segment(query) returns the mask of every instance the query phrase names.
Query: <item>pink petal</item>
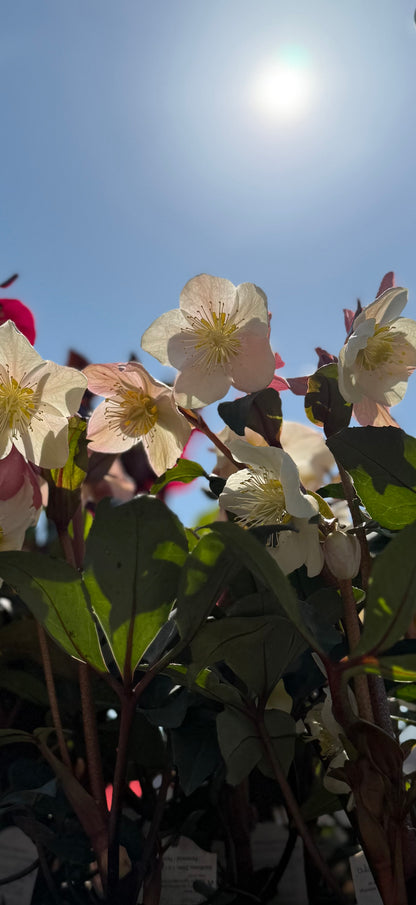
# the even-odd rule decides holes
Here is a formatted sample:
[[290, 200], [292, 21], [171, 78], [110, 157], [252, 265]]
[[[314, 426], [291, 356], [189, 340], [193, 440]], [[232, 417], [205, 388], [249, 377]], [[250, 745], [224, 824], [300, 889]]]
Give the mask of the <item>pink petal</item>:
[[387, 290], [396, 287], [395, 275], [393, 271], [392, 271], [385, 274], [382, 280], [377, 293], [376, 299], [380, 296]]

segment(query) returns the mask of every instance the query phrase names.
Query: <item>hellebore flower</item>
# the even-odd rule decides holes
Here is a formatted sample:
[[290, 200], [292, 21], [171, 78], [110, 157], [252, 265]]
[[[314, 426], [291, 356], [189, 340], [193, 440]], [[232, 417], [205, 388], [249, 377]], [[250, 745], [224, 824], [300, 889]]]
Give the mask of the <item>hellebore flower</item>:
[[361, 559], [361, 550], [359, 542], [356, 536], [337, 529], [327, 536], [324, 543], [323, 549], [325, 561], [330, 570], [335, 577], [341, 580], [350, 579], [354, 578], [359, 572]]
[[142, 365], [136, 362], [88, 365], [84, 370], [90, 391], [107, 398], [93, 412], [88, 425], [89, 449], [93, 451], [121, 453], [142, 442], [152, 468], [158, 476], [175, 465], [190, 435], [191, 429], [184, 416], [180, 414], [176, 406], [171, 388], [151, 377]]
[[175, 367], [179, 372], [174, 387], [175, 397], [180, 404], [189, 408], [196, 408], [210, 404], [226, 395], [231, 385], [247, 393], [265, 388], [273, 378], [276, 361], [269, 344], [269, 323], [266, 297], [260, 288], [248, 282], [236, 287], [228, 280], [203, 274], [190, 279], [180, 294], [180, 309], [168, 311], [152, 323], [142, 336], [142, 348], [154, 356], [163, 364]]
[[68, 457], [68, 427], [67, 418], [77, 411], [86, 388], [86, 377], [74, 369], [43, 360], [10, 320], [0, 327], [0, 459], [7, 457], [13, 446], [32, 463], [47, 468], [63, 467]]
[[364, 309], [354, 320], [351, 334], [339, 354], [338, 371], [339, 390], [347, 402], [358, 403], [366, 397], [379, 404], [391, 406], [401, 401], [406, 392], [408, 378], [416, 366], [416, 322], [410, 319], [399, 317], [407, 302], [407, 290], [402, 288], [390, 288]]
[[229, 477], [219, 499], [220, 507], [235, 514], [240, 524], [252, 527], [266, 525], [287, 526], [294, 529], [276, 532], [277, 540], [275, 546], [268, 546], [269, 551], [286, 575], [303, 565], [307, 566], [308, 576], [315, 576], [322, 570], [323, 556], [320, 545], [318, 525], [310, 523], [310, 519], [317, 515], [319, 507], [314, 498], [301, 492], [297, 467], [289, 455], [279, 448], [269, 447], [254, 447], [242, 440], [236, 440], [230, 444], [231, 452], [236, 459], [247, 464], [248, 468], [242, 469]]
[[[320, 488], [331, 472], [336, 473], [336, 464], [332, 454], [326, 445], [321, 433], [311, 427], [299, 423], [284, 420], [280, 434], [280, 441], [285, 452], [289, 454], [294, 461], [299, 471], [299, 478], [301, 482], [308, 490], [315, 491]], [[237, 470], [230, 461], [219, 451], [215, 449], [217, 456], [217, 464], [214, 470], [220, 477], [226, 478]], [[259, 434], [246, 427], [245, 432], [245, 440], [253, 446], [264, 448], [268, 446], [265, 439]], [[230, 428], [226, 426], [218, 435], [220, 440], [228, 447], [237, 436]]]

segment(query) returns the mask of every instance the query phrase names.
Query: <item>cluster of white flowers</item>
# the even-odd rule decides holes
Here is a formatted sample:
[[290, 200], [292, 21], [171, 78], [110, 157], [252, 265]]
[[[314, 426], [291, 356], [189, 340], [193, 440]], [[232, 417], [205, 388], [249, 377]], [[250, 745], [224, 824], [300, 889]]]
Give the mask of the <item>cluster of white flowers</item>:
[[[8, 534], [16, 546], [21, 545], [25, 527], [35, 522], [41, 504], [33, 495], [33, 465], [49, 469], [62, 467], [68, 458], [68, 420], [78, 409], [86, 389], [105, 398], [89, 419], [88, 434], [90, 451], [121, 453], [141, 443], [157, 476], [175, 465], [190, 437], [189, 412], [223, 398], [231, 387], [249, 394], [271, 385], [276, 365], [270, 342], [270, 317], [265, 293], [251, 282], [235, 286], [227, 280], [203, 274], [191, 279], [182, 290], [179, 307], [158, 317], [142, 336], [142, 347], [163, 364], [173, 366], [178, 372], [173, 388], [155, 379], [137, 362], [88, 365], [83, 372], [43, 360], [10, 319], [0, 326], [0, 472], [8, 473], [8, 486], [12, 467], [22, 477], [14, 492], [0, 500], [0, 537], [3, 548]], [[247, 431], [244, 441], [224, 431], [221, 438], [244, 468], [222, 471], [227, 480], [219, 501], [222, 510], [233, 513], [242, 526], [275, 525], [268, 549], [286, 574], [305, 563], [310, 576], [320, 573], [324, 559], [319, 524], [319, 505], [313, 493], [335, 465], [318, 432], [302, 426], [286, 423], [281, 434], [282, 449], [267, 446], [262, 438]], [[407, 300], [407, 290], [391, 287], [354, 318], [349, 336], [339, 355], [338, 374], [340, 392], [346, 400], [371, 410], [371, 405], [387, 408], [403, 398], [409, 376], [416, 366], [416, 322], [400, 316]], [[336, 537], [337, 551], [343, 541], [340, 535]], [[13, 495], [13, 518], [8, 503]], [[225, 466], [218, 461], [217, 472]]]

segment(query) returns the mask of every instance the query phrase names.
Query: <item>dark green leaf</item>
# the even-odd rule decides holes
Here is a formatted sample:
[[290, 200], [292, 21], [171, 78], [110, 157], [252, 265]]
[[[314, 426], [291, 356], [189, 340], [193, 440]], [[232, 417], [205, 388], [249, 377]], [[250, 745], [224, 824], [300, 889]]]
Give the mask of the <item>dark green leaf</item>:
[[341, 482], [326, 485], [320, 488], [316, 493], [323, 498], [341, 499], [345, 499], [345, 494], [343, 486]]
[[385, 651], [401, 638], [408, 627], [416, 609], [416, 522], [401, 531], [375, 560], [369, 584], [369, 588], [365, 610], [364, 630], [360, 640], [354, 651], [354, 656], [371, 652], [373, 654]]
[[308, 630], [292, 586], [268, 551], [252, 536], [250, 532], [237, 525], [230, 522], [217, 522], [212, 525], [213, 530], [222, 538], [226, 545], [227, 551], [233, 554], [238, 564], [246, 567], [268, 588], [272, 591], [291, 622], [297, 627], [301, 635], [306, 638], [314, 649], [319, 651], [320, 647], [318, 643]]
[[185, 795], [190, 795], [214, 772], [221, 762], [220, 752], [218, 746], [215, 720], [216, 712], [206, 706], [191, 707], [182, 725], [171, 731], [172, 747], [172, 758], [178, 769], [180, 783]]
[[279, 436], [282, 424], [282, 410], [279, 392], [269, 387], [258, 392], [247, 395], [232, 402], [222, 402], [218, 407], [219, 415], [232, 430], [240, 436], [244, 436], [245, 427], [249, 428], [264, 437], [270, 446], [280, 446]]
[[168, 617], [177, 590], [188, 548], [182, 525], [174, 514], [158, 499], [143, 495], [117, 507], [105, 500], [99, 506], [87, 541], [84, 580], [90, 595], [92, 605], [104, 629], [120, 672], [129, 683], [138, 663]]
[[216, 532], [209, 532], [203, 536], [188, 556], [182, 569], [175, 614], [175, 619], [181, 638], [188, 641], [192, 639], [201, 624], [209, 614], [218, 599], [233, 571], [234, 565], [232, 557], [225, 552], [225, 543]]
[[187, 484], [191, 482], [198, 477], [203, 477], [208, 478], [206, 471], [198, 463], [185, 459], [180, 459], [173, 468], [169, 469], [155, 481], [151, 488], [150, 493], [153, 495], [157, 494], [170, 483], [176, 481]]
[[[266, 755], [255, 724], [252, 720], [243, 713], [226, 707], [223, 712], [218, 715], [217, 720], [218, 739], [221, 752], [227, 767], [227, 781], [233, 785], [239, 784], [257, 765], [267, 775], [271, 775], [271, 766]], [[293, 759], [296, 734], [295, 721], [285, 711], [271, 710], [265, 712], [265, 727], [270, 736], [273, 749], [283, 769], [287, 772]]]
[[398, 530], [416, 520], [416, 439], [394, 427], [370, 427], [348, 428], [328, 440], [327, 444], [335, 457], [351, 475], [357, 492], [370, 515], [385, 528]]
[[305, 649], [305, 643], [290, 621], [285, 616], [270, 616], [255, 617], [230, 617], [219, 620], [212, 620], [201, 627], [191, 645], [192, 665], [189, 672], [193, 675], [199, 673], [202, 668], [223, 662], [241, 679], [252, 694], [267, 697], [289, 665], [301, 651]]
[[336, 362], [320, 367], [308, 380], [308, 390], [305, 397], [305, 410], [307, 416], [312, 423], [323, 426], [327, 436], [330, 436], [348, 425], [352, 412], [352, 405], [344, 400], [338, 388], [338, 370]]
[[99, 672], [106, 672], [94, 620], [89, 608], [80, 575], [66, 562], [48, 557], [43, 554], [18, 551], [0, 552], [0, 575], [10, 586], [14, 588], [36, 618], [57, 643], [68, 653], [77, 659], [88, 663]]

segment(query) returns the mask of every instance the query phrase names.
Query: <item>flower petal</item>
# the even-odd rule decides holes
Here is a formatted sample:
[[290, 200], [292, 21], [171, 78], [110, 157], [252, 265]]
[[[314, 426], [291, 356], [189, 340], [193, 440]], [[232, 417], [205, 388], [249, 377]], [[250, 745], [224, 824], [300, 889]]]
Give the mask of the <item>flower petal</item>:
[[231, 360], [227, 370], [235, 387], [247, 393], [258, 391], [268, 386], [273, 378], [275, 366], [275, 359], [269, 344], [266, 325], [256, 320], [251, 322], [237, 334], [241, 345], [241, 351]]
[[132, 448], [139, 441], [132, 437], [127, 437], [123, 434], [112, 430], [106, 417], [107, 402], [103, 400], [93, 412], [88, 423], [87, 433], [87, 437], [89, 441], [89, 450], [97, 452], [105, 452], [122, 453]]
[[229, 280], [205, 274], [200, 274], [188, 281], [184, 287], [180, 295], [180, 309], [187, 315], [192, 317], [201, 315], [204, 310], [209, 311], [213, 306], [215, 311], [221, 304], [221, 309], [227, 314], [231, 314], [237, 303], [237, 289]]
[[257, 318], [268, 327], [268, 310], [267, 297], [263, 291], [253, 283], [243, 283], [238, 286], [236, 290], [238, 299], [238, 314], [236, 321], [240, 324], [248, 323], [252, 320]]
[[141, 347], [147, 352], [152, 355], [163, 364], [169, 366], [171, 362], [168, 352], [168, 343], [173, 335], [179, 334], [187, 328], [188, 324], [182, 312], [176, 308], [163, 314], [152, 323], [144, 333], [141, 340]]
[[197, 366], [188, 366], [177, 376], [174, 386], [174, 392], [176, 400], [180, 405], [189, 408], [198, 408], [209, 404], [224, 397], [227, 393], [230, 387], [230, 380], [224, 372], [221, 366], [214, 368], [208, 372], [201, 371], [201, 367]]
[[64, 466], [68, 458], [69, 451], [68, 444], [68, 425], [66, 419], [63, 421], [61, 416], [48, 415], [47, 419], [36, 420], [36, 426], [31, 430], [24, 431], [13, 441], [19, 452], [31, 462], [45, 468], [59, 468]]

